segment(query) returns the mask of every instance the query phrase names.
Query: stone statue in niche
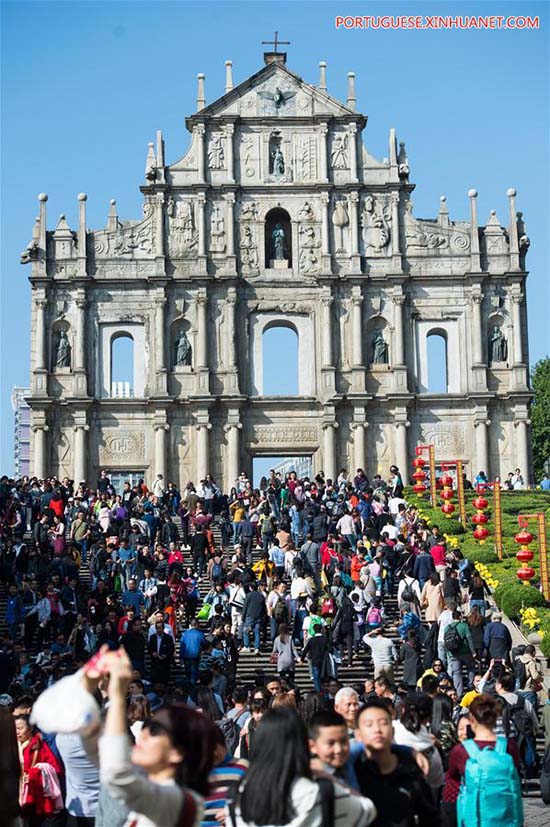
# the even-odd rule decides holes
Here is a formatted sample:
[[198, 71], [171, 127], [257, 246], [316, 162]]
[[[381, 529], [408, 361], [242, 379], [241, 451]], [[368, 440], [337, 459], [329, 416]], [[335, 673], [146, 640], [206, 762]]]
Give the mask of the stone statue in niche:
[[371, 341], [372, 355], [372, 364], [388, 364], [388, 346], [380, 329], [376, 329]]
[[208, 164], [211, 169], [222, 169], [224, 164], [224, 151], [221, 134], [214, 134], [211, 139], [208, 150]]
[[285, 260], [285, 233], [284, 229], [280, 223], [277, 223], [274, 228], [271, 235], [272, 247], [272, 258], [275, 260]]
[[280, 176], [284, 175], [285, 171], [285, 162], [282, 150], [278, 144], [272, 152], [271, 157], [271, 170], [272, 174], [276, 176]]
[[344, 251], [344, 243], [343, 228], [349, 224], [349, 216], [345, 202], [341, 200], [337, 200], [335, 203], [332, 218], [333, 223], [337, 231], [336, 234], [336, 244], [337, 252]]
[[218, 206], [214, 205], [211, 215], [211, 243], [210, 248], [212, 252], [223, 252], [225, 249], [225, 225], [224, 218]]
[[179, 201], [171, 208], [174, 214], [170, 219], [170, 235], [171, 247], [173, 247], [174, 253], [189, 252], [195, 247], [198, 241], [198, 234], [195, 229], [194, 222], [193, 207], [190, 202], [183, 201]]
[[389, 209], [376, 202], [372, 195], [366, 195], [361, 221], [363, 229], [363, 238], [365, 253], [368, 256], [385, 254], [391, 238]]
[[55, 356], [55, 366], [59, 368], [70, 368], [70, 346], [66, 332], [61, 329], [59, 336]]
[[176, 337], [175, 346], [175, 366], [191, 366], [192, 349], [191, 345], [185, 332], [182, 328]]
[[489, 362], [507, 362], [508, 348], [507, 341], [498, 325], [494, 325], [489, 338]]
[[333, 169], [348, 169], [347, 142], [348, 137], [347, 134], [343, 134], [334, 136], [333, 146], [331, 154], [331, 162]]

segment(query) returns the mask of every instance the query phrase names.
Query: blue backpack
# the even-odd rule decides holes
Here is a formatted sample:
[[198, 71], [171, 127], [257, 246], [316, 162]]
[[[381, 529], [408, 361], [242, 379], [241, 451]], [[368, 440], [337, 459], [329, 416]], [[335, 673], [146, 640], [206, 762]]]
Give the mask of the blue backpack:
[[480, 749], [472, 738], [464, 741], [463, 745], [469, 755], [465, 767], [465, 772], [457, 803], [457, 827], [523, 827], [523, 809], [520, 782], [512, 757], [507, 753], [507, 740], [498, 736], [494, 749], [488, 748]]

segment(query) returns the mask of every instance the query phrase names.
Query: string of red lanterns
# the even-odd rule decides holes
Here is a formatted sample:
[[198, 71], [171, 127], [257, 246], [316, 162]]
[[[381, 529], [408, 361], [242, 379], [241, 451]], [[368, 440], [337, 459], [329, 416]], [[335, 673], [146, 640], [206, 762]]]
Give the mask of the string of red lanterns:
[[484, 513], [488, 506], [488, 500], [480, 494], [473, 501], [473, 505], [476, 510], [476, 514], [471, 518], [476, 527], [473, 533], [474, 538], [480, 542], [485, 540], [490, 534], [490, 530], [485, 526], [489, 519], [486, 513]]
[[535, 576], [535, 571], [532, 567], [528, 565], [534, 557], [534, 552], [529, 549], [530, 544], [534, 538], [532, 534], [524, 527], [515, 535], [515, 542], [521, 546], [515, 557], [522, 566], [517, 571], [517, 576], [525, 585], [529, 585], [531, 579]]
[[411, 477], [416, 481], [413, 487], [413, 491], [418, 495], [421, 496], [427, 491], [427, 486], [424, 484], [427, 474], [423, 469], [426, 463], [426, 460], [419, 456], [414, 459], [412, 464], [415, 469], [415, 471]]
[[441, 507], [441, 511], [447, 516], [451, 517], [455, 510], [455, 505], [451, 502], [454, 498], [453, 484], [453, 480], [452, 476], [448, 474], [444, 474], [440, 479], [443, 489], [440, 494], [441, 498], [445, 501]]

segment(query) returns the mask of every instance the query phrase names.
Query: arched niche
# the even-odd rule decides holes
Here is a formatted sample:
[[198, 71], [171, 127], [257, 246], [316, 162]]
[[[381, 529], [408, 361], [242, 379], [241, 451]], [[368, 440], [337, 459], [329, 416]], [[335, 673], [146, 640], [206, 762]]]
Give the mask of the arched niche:
[[[416, 326], [416, 354], [418, 385], [418, 392], [423, 394], [432, 393], [461, 393], [461, 354], [458, 323], [454, 320], [430, 321], [419, 320]], [[435, 382], [434, 369], [439, 379]]]
[[[255, 396], [265, 395], [263, 377], [263, 339], [264, 331], [274, 328], [289, 328], [297, 335], [298, 343], [298, 396], [314, 396], [316, 392], [315, 383], [316, 373], [313, 320], [309, 315], [294, 314], [290, 318], [275, 312], [252, 313], [249, 317], [249, 356], [251, 368], [250, 395]], [[284, 364], [281, 364], [281, 371], [284, 371]]]
[[[113, 322], [100, 325], [99, 341], [98, 384], [103, 398], [112, 398], [114, 390], [116, 396], [144, 397], [148, 367], [148, 350], [145, 337], [145, 328], [143, 324], [130, 322], [126, 323], [119, 323]], [[132, 352], [130, 360], [124, 358], [120, 373], [117, 362], [118, 353], [126, 348], [130, 349], [130, 345]], [[113, 365], [113, 354], [116, 360]]]
[[274, 320], [264, 326], [262, 334], [262, 395], [275, 396], [279, 395], [288, 396], [297, 396], [299, 392], [299, 335], [295, 325], [287, 320], [280, 321]]
[[[169, 363], [170, 369], [178, 371], [191, 371], [195, 360], [195, 331], [188, 320], [183, 317], [179, 317], [173, 321], [170, 327], [170, 337], [169, 335], [170, 348]], [[180, 358], [185, 348], [185, 343], [180, 343], [180, 339], [181, 333], [184, 333], [189, 345], [189, 351], [185, 363], [182, 364], [178, 363], [178, 349]]]
[[366, 351], [366, 361], [370, 368], [387, 368], [391, 362], [391, 333], [388, 322], [383, 316], [378, 315], [370, 318], [367, 324], [366, 339], [365, 343]]
[[[292, 268], [292, 223], [289, 213], [284, 209], [280, 207], [275, 207], [266, 214], [265, 221], [265, 268]], [[282, 252], [283, 258], [280, 258], [279, 245], [282, 247]]]
[[[51, 328], [50, 343], [50, 365], [53, 372], [59, 371], [61, 372], [70, 370], [73, 363], [73, 346], [71, 326], [67, 320], [63, 318], [55, 321]], [[65, 343], [64, 347], [60, 347], [62, 338]], [[63, 356], [63, 365], [60, 361]]]
[[486, 328], [485, 346], [487, 351], [487, 363], [490, 365], [499, 365], [503, 366], [509, 362], [509, 349], [510, 345], [507, 328], [506, 320], [501, 312], [494, 312], [488, 318]]

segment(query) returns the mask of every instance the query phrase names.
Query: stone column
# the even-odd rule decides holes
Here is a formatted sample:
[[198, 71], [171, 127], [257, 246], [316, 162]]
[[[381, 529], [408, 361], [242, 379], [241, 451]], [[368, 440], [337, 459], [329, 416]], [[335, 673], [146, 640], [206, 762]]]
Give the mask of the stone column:
[[350, 211], [350, 231], [351, 245], [350, 256], [359, 256], [358, 215], [358, 208], [359, 196], [357, 192], [351, 192], [349, 197]]
[[321, 299], [322, 308], [321, 323], [322, 361], [322, 366], [327, 367], [332, 366], [333, 361], [332, 344], [332, 327], [331, 320], [332, 296], [328, 295], [323, 295]]
[[225, 195], [226, 207], [226, 226], [227, 248], [227, 256], [235, 256], [234, 231], [234, 211], [235, 197], [234, 193], [228, 193]]
[[474, 189], [468, 190], [468, 196], [470, 200], [470, 213], [471, 217], [470, 230], [470, 265], [472, 273], [481, 271], [480, 260], [479, 234], [478, 229], [477, 202], [477, 198], [478, 192]]
[[391, 197], [392, 228], [391, 234], [392, 248], [392, 254], [395, 256], [400, 256], [399, 218], [399, 192], [392, 192]]
[[74, 456], [73, 475], [76, 485], [87, 479], [86, 456], [87, 458], [86, 441], [86, 434], [89, 430], [89, 426], [85, 424], [79, 424], [74, 427]]
[[155, 219], [155, 254], [158, 259], [164, 259], [164, 197], [163, 193], [157, 193], [154, 203]]
[[154, 425], [155, 439], [155, 471], [157, 475], [161, 473], [166, 482], [166, 458], [167, 454], [166, 447], [166, 439], [169, 426], [167, 423], [158, 423]]
[[44, 479], [48, 471], [46, 467], [47, 443], [47, 437], [48, 425], [39, 425], [32, 428], [34, 435], [34, 467], [32, 473], [40, 479]]
[[224, 427], [227, 435], [227, 478], [226, 480], [227, 490], [234, 486], [240, 472], [240, 440], [239, 433], [242, 428], [242, 424], [229, 424]]
[[162, 296], [155, 299], [155, 315], [156, 361], [156, 367], [157, 371], [162, 371], [166, 369], [165, 354], [164, 310], [165, 306], [165, 300]]
[[198, 294], [196, 299], [197, 305], [197, 369], [208, 367], [207, 342], [207, 305], [208, 299], [206, 293]]
[[227, 367], [231, 369], [236, 367], [236, 343], [235, 322], [236, 300], [236, 291], [232, 288], [228, 293], [226, 304], [226, 327]]
[[348, 126], [348, 139], [350, 163], [350, 177], [351, 183], [355, 183], [358, 181], [357, 174], [357, 125], [353, 123]]
[[407, 484], [408, 470], [408, 459], [407, 436], [407, 431], [410, 424], [408, 421], [402, 422], [396, 423], [396, 462], [402, 477], [404, 484]]
[[87, 195], [83, 193], [78, 194], [79, 208], [79, 218], [78, 241], [78, 247], [77, 251], [79, 275], [82, 276], [86, 276], [86, 241], [87, 237], [86, 220], [86, 205]]
[[472, 326], [473, 346], [472, 350], [473, 356], [473, 362], [475, 365], [479, 365], [483, 363], [482, 352], [482, 337], [481, 314], [481, 305], [483, 298], [480, 292], [476, 292], [471, 295], [472, 319]]
[[322, 211], [322, 223], [321, 240], [322, 250], [321, 248], [322, 255], [329, 255], [329, 221], [328, 212], [329, 198], [328, 193], [323, 192], [321, 195]]
[[227, 163], [228, 183], [234, 183], [235, 179], [234, 172], [234, 157], [233, 144], [234, 124], [227, 124], [225, 127], [227, 155]]
[[204, 124], [197, 124], [194, 129], [194, 131], [197, 136], [196, 146], [197, 158], [198, 179], [198, 183], [204, 183], [205, 179], [205, 152], [204, 143], [205, 129]]
[[45, 350], [45, 309], [48, 301], [44, 298], [38, 298], [35, 300], [36, 310], [36, 318], [35, 322], [36, 326], [35, 340], [36, 344], [35, 369], [42, 370], [46, 369]]
[[352, 362], [353, 366], [359, 367], [363, 365], [363, 346], [362, 323], [362, 312], [363, 298], [361, 292], [361, 287], [353, 288], [352, 303]]
[[510, 271], [520, 271], [519, 252], [519, 245], [517, 224], [516, 207], [515, 199], [516, 197], [516, 190], [512, 188], [507, 190], [507, 194], [509, 201], [509, 239], [510, 261]]
[[335, 430], [337, 427], [337, 423], [327, 423], [323, 426], [324, 432], [324, 470], [326, 479], [331, 478], [334, 482], [336, 478], [336, 449]]
[[528, 429], [530, 422], [526, 417], [513, 422], [516, 429], [516, 449], [517, 465], [520, 469], [526, 485], [531, 484], [531, 472], [529, 460]]
[[514, 294], [511, 295], [512, 305], [513, 340], [513, 349], [514, 365], [519, 365], [523, 364], [523, 345], [522, 341], [523, 335], [521, 317], [521, 304], [523, 300], [523, 294]]
[[491, 479], [489, 464], [488, 426], [490, 425], [490, 420], [486, 419], [479, 419], [474, 421], [475, 435], [476, 459], [477, 468], [475, 469], [476, 473], [481, 470], [485, 472], [488, 479]]
[[198, 205], [198, 218], [197, 222], [198, 238], [198, 256], [206, 257], [206, 239], [205, 216], [205, 210], [206, 198], [205, 193], [199, 193], [197, 201]]
[[405, 296], [401, 294], [397, 294], [392, 297], [394, 306], [395, 347], [394, 362], [394, 366], [401, 366], [405, 365], [404, 345], [403, 326], [403, 305], [405, 301]]
[[360, 468], [365, 469], [366, 461], [366, 433], [367, 423], [363, 422], [357, 422], [352, 424], [352, 428], [354, 436], [354, 472]]
[[326, 183], [328, 180], [327, 143], [328, 127], [327, 123], [321, 123], [319, 128], [320, 140], [320, 178], [321, 182]]
[[204, 478], [209, 471], [209, 431], [212, 427], [211, 424], [200, 424], [196, 426], [198, 432], [197, 445], [197, 481]]
[[85, 315], [86, 303], [86, 296], [81, 294], [77, 296], [75, 303], [77, 310], [76, 314], [75, 337], [74, 368], [75, 371], [85, 371], [85, 353], [86, 331], [86, 319]]

